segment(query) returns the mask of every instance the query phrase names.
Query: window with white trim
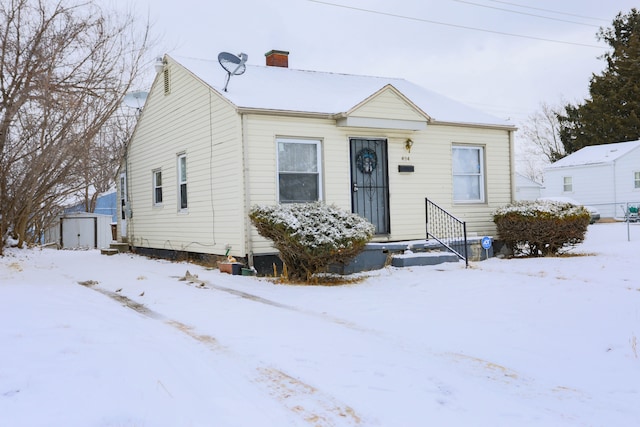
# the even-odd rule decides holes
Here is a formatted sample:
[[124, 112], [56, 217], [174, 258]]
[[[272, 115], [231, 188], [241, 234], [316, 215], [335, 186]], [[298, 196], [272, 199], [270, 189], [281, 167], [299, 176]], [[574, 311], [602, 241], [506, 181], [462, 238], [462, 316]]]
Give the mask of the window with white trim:
[[161, 205], [163, 200], [162, 187], [162, 170], [153, 170], [153, 205]]
[[634, 172], [634, 188], [636, 189], [640, 189], [640, 172]]
[[314, 140], [283, 138], [278, 138], [277, 143], [278, 183], [278, 198], [280, 203], [296, 203], [309, 202], [321, 200], [322, 189], [321, 184], [321, 140]]
[[187, 193], [187, 171], [186, 154], [182, 154], [178, 156], [178, 206], [179, 210], [185, 210], [188, 208]]
[[485, 202], [485, 182], [484, 159], [484, 151], [483, 147], [477, 146], [453, 145], [452, 150], [453, 190], [453, 198], [455, 202]]
[[564, 177], [563, 178], [563, 192], [571, 192], [573, 191], [572, 178], [571, 176], [566, 176]]

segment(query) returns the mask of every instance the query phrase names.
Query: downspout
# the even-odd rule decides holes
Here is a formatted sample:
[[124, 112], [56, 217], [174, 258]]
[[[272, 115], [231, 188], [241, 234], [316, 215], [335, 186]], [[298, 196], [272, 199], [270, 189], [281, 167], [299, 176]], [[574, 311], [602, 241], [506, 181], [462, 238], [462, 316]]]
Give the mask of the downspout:
[[[616, 173], [616, 160], [612, 160], [612, 169], [613, 189], [614, 204], [613, 209], [613, 217], [615, 218], [616, 214], [615, 214], [618, 202], [617, 197], [617, 187], [616, 182], [617, 184]], [[625, 209], [625, 213], [626, 215], [626, 211]]]
[[514, 130], [509, 130], [509, 157], [510, 161], [509, 164], [510, 172], [509, 170], [510, 176], [510, 190], [511, 195], [510, 199], [510, 203], [513, 203], [515, 200], [516, 184], [515, 186], [515, 176], [514, 161], [515, 163], [514, 145], [515, 141], [514, 136]]
[[132, 210], [130, 197], [131, 189], [129, 167], [130, 169], [129, 158], [129, 152], [131, 137], [126, 141], [125, 154], [125, 193], [126, 197], [125, 202], [126, 237], [128, 245], [133, 246], [134, 244], [134, 237], [132, 232], [133, 228], [133, 221], [131, 221], [131, 216]]
[[247, 126], [245, 113], [240, 113], [241, 127], [242, 155], [242, 173], [244, 189], [244, 202], [243, 211], [244, 233], [244, 253], [246, 254], [249, 266], [251, 267], [254, 265], [251, 232], [251, 224], [248, 215], [251, 201], [249, 169], [249, 144], [246, 135], [247, 135], [246, 126]]

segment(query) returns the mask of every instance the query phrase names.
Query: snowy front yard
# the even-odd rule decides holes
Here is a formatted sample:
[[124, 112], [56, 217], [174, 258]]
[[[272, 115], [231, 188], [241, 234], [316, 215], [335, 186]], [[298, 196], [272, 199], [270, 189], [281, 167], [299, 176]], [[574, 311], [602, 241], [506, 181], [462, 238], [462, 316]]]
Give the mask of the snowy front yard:
[[[551, 259], [487, 260], [465, 269], [463, 263], [370, 272], [362, 282], [348, 286], [320, 287], [277, 285], [265, 279], [227, 275], [193, 265], [154, 260], [128, 254], [101, 256], [98, 251], [9, 250], [0, 262], [0, 426], [426, 426], [640, 426], [640, 225], [631, 225], [631, 242], [627, 241], [627, 224], [591, 224], [585, 244], [573, 251], [586, 255]], [[188, 271], [204, 281], [204, 286], [179, 279]]]

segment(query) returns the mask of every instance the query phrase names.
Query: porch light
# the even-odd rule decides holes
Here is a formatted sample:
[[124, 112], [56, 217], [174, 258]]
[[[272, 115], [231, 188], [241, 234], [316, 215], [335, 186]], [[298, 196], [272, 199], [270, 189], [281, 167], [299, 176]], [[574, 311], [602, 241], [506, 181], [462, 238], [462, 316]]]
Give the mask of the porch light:
[[405, 148], [409, 154], [413, 145], [413, 141], [412, 140], [408, 138], [405, 142]]

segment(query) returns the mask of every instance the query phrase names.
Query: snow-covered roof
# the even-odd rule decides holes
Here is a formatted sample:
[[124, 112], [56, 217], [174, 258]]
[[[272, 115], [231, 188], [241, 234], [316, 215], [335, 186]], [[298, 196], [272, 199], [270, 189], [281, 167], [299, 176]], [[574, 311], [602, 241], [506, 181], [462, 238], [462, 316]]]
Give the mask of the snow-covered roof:
[[519, 187], [526, 187], [541, 188], [542, 186], [543, 185], [519, 173], [515, 173], [516, 182], [516, 186]]
[[603, 164], [614, 162], [621, 157], [640, 147], [640, 140], [589, 146], [583, 148], [555, 162], [545, 169], [549, 169], [576, 166]]
[[289, 68], [266, 66], [247, 65], [244, 74], [231, 77], [227, 91], [223, 90], [227, 75], [216, 60], [208, 60], [180, 57], [180, 60], [173, 59], [226, 98], [238, 108], [336, 115], [347, 112], [388, 85], [392, 86], [409, 100], [433, 121], [440, 122], [514, 127], [512, 123], [475, 109], [436, 93], [425, 89], [404, 79], [298, 70]]

